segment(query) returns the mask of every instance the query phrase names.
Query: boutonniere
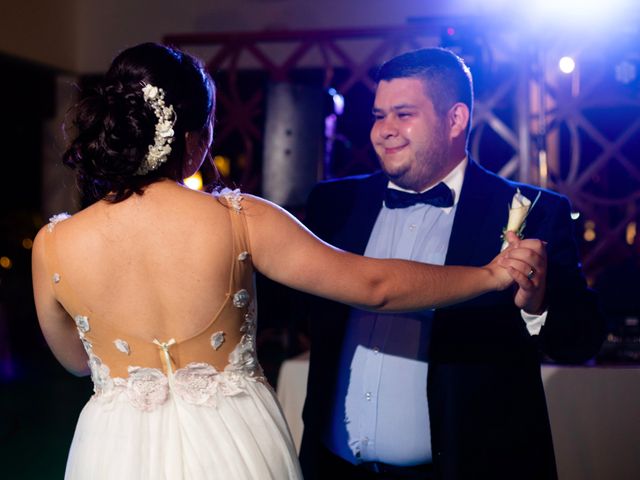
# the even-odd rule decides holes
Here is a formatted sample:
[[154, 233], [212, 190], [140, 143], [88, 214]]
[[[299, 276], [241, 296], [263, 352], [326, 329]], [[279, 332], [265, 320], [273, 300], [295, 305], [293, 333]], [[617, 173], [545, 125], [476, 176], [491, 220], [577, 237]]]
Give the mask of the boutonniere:
[[512, 199], [511, 204], [508, 208], [508, 218], [507, 225], [503, 228], [501, 236], [503, 240], [501, 250], [504, 250], [508, 246], [508, 242], [506, 240], [506, 232], [511, 231], [515, 233], [519, 238], [523, 238], [523, 231], [526, 225], [526, 219], [540, 197], [541, 192], [539, 192], [533, 202], [522, 194], [518, 188]]

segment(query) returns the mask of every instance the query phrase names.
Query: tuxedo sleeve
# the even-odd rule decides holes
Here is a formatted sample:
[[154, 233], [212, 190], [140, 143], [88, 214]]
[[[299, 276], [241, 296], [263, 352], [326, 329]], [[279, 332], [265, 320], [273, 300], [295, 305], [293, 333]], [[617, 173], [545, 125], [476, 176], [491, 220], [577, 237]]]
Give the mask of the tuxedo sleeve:
[[548, 265], [546, 298], [548, 317], [538, 336], [539, 346], [543, 353], [555, 361], [570, 363], [581, 363], [591, 358], [599, 351], [605, 335], [605, 323], [595, 293], [588, 288], [582, 272], [575, 240], [574, 229], [569, 202], [565, 197], [556, 197], [557, 205], [550, 209], [551, 214], [549, 219]]

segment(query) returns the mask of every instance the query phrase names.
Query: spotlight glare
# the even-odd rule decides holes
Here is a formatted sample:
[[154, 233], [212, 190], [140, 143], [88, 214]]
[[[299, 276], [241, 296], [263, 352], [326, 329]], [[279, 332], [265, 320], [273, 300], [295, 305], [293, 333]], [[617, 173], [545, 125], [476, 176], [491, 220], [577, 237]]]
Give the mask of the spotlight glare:
[[185, 179], [184, 180], [184, 184], [188, 187], [193, 190], [202, 190], [203, 186], [203, 181], [201, 173], [198, 171], [193, 175]]
[[558, 66], [561, 72], [568, 74], [572, 73], [575, 69], [575, 62], [573, 58], [569, 56], [564, 56], [558, 61]]
[[520, 6], [527, 18], [531, 19], [538, 27], [543, 26], [547, 28], [552, 25], [558, 27], [577, 29], [583, 29], [588, 27], [590, 32], [606, 26], [614, 25], [617, 20], [623, 20], [632, 13], [634, 4], [638, 0], [609, 0], [605, 3], [601, 0], [538, 0], [531, 2], [525, 2]]

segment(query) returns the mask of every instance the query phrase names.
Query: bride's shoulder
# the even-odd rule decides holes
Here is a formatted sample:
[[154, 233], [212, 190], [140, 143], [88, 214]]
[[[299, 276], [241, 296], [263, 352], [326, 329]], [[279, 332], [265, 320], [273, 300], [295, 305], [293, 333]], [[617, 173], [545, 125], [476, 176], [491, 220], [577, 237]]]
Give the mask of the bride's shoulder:
[[48, 220], [41, 228], [36, 237], [43, 237], [46, 235], [51, 235], [55, 232], [61, 232], [65, 230], [64, 237], [74, 237], [78, 228], [78, 224], [83, 224], [83, 220], [80, 218], [85, 218], [87, 215], [86, 211], [92, 208], [88, 207], [71, 214], [67, 212], [63, 212], [52, 215]]
[[34, 239], [32, 248], [34, 255], [42, 251], [43, 247], [43, 242], [45, 242], [45, 238], [53, 233], [56, 226], [72, 217], [69, 213], [63, 212], [54, 215], [50, 217], [48, 223], [41, 227]]

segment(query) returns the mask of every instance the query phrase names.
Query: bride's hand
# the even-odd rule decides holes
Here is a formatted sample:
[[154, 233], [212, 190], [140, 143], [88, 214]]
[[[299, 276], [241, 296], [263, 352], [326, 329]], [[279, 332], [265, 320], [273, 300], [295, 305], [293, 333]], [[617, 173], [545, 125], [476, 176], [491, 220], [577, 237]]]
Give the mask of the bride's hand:
[[508, 257], [508, 252], [518, 247], [510, 246], [508, 248], [500, 252], [490, 263], [484, 267], [489, 270], [492, 276], [494, 282], [494, 289], [499, 291], [504, 290], [511, 286], [514, 282], [514, 280], [508, 269], [513, 266]]

